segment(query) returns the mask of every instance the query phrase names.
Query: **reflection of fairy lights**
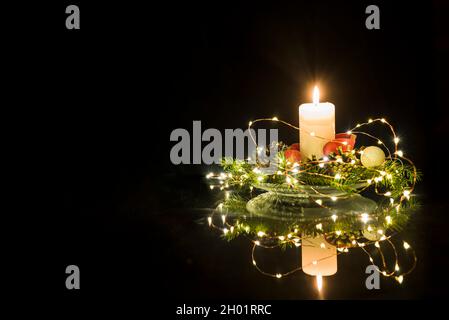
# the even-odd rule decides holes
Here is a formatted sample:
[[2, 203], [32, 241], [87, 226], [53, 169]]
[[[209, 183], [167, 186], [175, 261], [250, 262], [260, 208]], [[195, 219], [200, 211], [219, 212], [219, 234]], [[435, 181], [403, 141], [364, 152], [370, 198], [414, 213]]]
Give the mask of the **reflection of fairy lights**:
[[[379, 273], [386, 277], [392, 277], [400, 284], [404, 282], [404, 277], [412, 272], [416, 266], [417, 260], [416, 254], [412, 247], [407, 242], [403, 241], [402, 245], [405, 251], [408, 252], [412, 259], [412, 264], [410, 268], [404, 268], [399, 266], [399, 254], [395, 246], [391, 240], [393, 234], [386, 235], [386, 231], [380, 228], [375, 230], [371, 226], [367, 227], [382, 237], [371, 240], [363, 237], [351, 240], [349, 246], [338, 247], [335, 253], [324, 258], [314, 259], [309, 261], [308, 265], [303, 265], [289, 271], [281, 273], [272, 273], [264, 271], [257, 262], [255, 252], [257, 248], [266, 249], [272, 249], [277, 248], [284, 244], [291, 244], [295, 247], [300, 247], [304, 240], [307, 248], [309, 248], [311, 238], [307, 236], [301, 236], [299, 228], [295, 228], [285, 235], [273, 235], [268, 231], [261, 231], [255, 232], [259, 240], [251, 240], [253, 244], [251, 257], [253, 266], [261, 273], [267, 276], [279, 279], [301, 270], [305, 272], [304, 267], [309, 268], [312, 266], [316, 267], [330, 258], [334, 257], [334, 259], [340, 254], [348, 253], [350, 249], [360, 248], [366, 254], [370, 263], [374, 265]], [[222, 231], [225, 236], [232, 234], [237, 235], [241, 232], [250, 236], [251, 229], [249, 226], [239, 222], [233, 225], [226, 219], [223, 227], [217, 226], [214, 222], [215, 210], [213, 214], [207, 217], [208, 225], [214, 228]], [[390, 270], [387, 264], [387, 260], [384, 253], [381, 244], [388, 244], [394, 255], [395, 260]], [[317, 273], [313, 274], [315, 277], [317, 290], [321, 293], [323, 286], [323, 275], [317, 269]], [[379, 252], [380, 262], [376, 263], [373, 255], [367, 250], [371, 247]], [[321, 233], [325, 238], [329, 235], [345, 235], [341, 230], [336, 230], [339, 232]], [[332, 245], [319, 242], [317, 246], [322, 250]], [[321, 231], [325, 228], [321, 223], [315, 227]]]

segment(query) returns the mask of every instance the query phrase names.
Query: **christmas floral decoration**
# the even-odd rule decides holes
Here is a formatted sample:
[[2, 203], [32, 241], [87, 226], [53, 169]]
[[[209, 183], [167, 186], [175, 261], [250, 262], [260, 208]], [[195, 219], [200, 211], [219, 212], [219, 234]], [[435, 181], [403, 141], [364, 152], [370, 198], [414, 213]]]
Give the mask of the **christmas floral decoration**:
[[[300, 247], [305, 243], [319, 242], [322, 249], [334, 247], [336, 256], [358, 248], [366, 254], [371, 263], [384, 277], [391, 277], [402, 283], [405, 277], [415, 268], [417, 259], [415, 253], [408, 242], [402, 241], [402, 252], [393, 241], [393, 237], [408, 219], [410, 211], [415, 207], [414, 192], [416, 183], [420, 180], [421, 174], [410, 159], [398, 147], [400, 140], [392, 126], [382, 117], [358, 124], [346, 133], [338, 134], [324, 145], [322, 157], [308, 157], [301, 152], [301, 146], [297, 143], [287, 146], [279, 141], [276, 157], [266, 163], [257, 158], [244, 160], [224, 158], [221, 163], [223, 173], [208, 173], [211, 189], [218, 188], [225, 192], [226, 198], [207, 219], [209, 226], [220, 230], [225, 238], [229, 240], [243, 234], [253, 242], [252, 263], [257, 270], [266, 275], [278, 279], [300, 270], [312, 275], [314, 268], [307, 263], [319, 265], [319, 261], [308, 261], [306, 252], [301, 266], [289, 271], [272, 273], [264, 270], [257, 261], [258, 250], [282, 247]], [[383, 126], [390, 134], [389, 138], [381, 139], [361, 129], [375, 124]], [[249, 123], [249, 129], [256, 124], [265, 121], [275, 121], [295, 129], [300, 129], [275, 117], [267, 119], [257, 119]], [[382, 250], [387, 245], [393, 251], [393, 263], [389, 265]], [[398, 265], [400, 252], [410, 255], [408, 267]], [[371, 140], [374, 145], [357, 145], [355, 140], [363, 136]], [[358, 194], [371, 191], [378, 196], [376, 202]], [[285, 214], [278, 219], [258, 219], [271, 215]], [[380, 252], [381, 261], [376, 261], [372, 249]], [[261, 151], [250, 129], [251, 139], [256, 145], [256, 150]], [[269, 191], [252, 198], [256, 190]], [[317, 285], [322, 282], [321, 275], [317, 274]], [[242, 199], [241, 194], [250, 195]], [[320, 138], [313, 134], [313, 139]]]

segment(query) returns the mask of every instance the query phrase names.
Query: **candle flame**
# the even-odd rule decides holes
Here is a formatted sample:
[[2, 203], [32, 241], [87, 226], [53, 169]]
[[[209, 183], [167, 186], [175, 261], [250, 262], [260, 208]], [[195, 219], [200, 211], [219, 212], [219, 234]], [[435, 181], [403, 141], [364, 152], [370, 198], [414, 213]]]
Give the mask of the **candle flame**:
[[320, 274], [316, 276], [316, 282], [318, 291], [321, 292], [323, 284], [323, 279], [321, 274]]
[[319, 90], [317, 86], [315, 86], [313, 92], [313, 104], [318, 104], [319, 102]]

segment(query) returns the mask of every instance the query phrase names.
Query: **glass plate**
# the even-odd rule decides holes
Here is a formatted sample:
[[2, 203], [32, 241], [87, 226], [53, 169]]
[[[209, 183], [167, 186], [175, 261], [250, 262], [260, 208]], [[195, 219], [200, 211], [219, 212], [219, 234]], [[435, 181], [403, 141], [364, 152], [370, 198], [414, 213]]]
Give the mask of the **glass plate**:
[[[316, 198], [329, 197], [335, 196], [336, 197], [342, 197], [348, 194], [341, 190], [328, 186], [321, 186], [299, 185], [297, 189], [290, 188], [286, 185], [281, 185], [269, 183], [259, 183], [252, 185], [256, 188], [267, 191], [273, 192], [277, 194], [282, 196], [295, 197], [312, 197]], [[367, 183], [360, 183], [349, 186], [354, 189], [359, 190], [367, 186]]]
[[258, 216], [269, 217], [273, 219], [279, 219], [283, 220], [303, 218], [305, 219], [316, 218], [329, 217], [334, 214], [341, 217], [357, 215], [363, 213], [370, 213], [377, 209], [377, 204], [372, 200], [357, 194], [346, 197], [337, 201], [333, 201], [328, 198], [322, 202], [327, 207], [320, 207], [312, 201], [303, 197], [279, 197], [279, 194], [271, 192], [266, 192], [248, 201], [245, 208], [252, 214]]

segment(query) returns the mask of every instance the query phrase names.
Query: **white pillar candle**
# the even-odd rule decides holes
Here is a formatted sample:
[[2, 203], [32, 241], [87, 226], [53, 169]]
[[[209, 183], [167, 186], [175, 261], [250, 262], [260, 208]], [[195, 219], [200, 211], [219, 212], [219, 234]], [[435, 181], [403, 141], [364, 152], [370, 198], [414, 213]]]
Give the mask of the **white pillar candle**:
[[319, 92], [317, 87], [315, 86], [313, 96], [313, 103], [307, 103], [299, 105], [300, 150], [302, 159], [311, 158], [314, 154], [318, 159], [323, 157], [323, 148], [325, 144], [335, 138], [335, 106], [331, 103], [327, 102], [323, 103], [319, 103]]

